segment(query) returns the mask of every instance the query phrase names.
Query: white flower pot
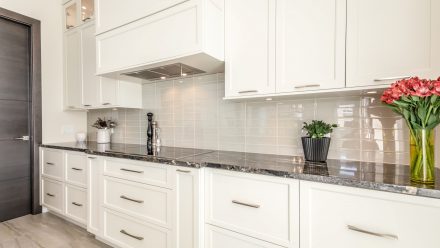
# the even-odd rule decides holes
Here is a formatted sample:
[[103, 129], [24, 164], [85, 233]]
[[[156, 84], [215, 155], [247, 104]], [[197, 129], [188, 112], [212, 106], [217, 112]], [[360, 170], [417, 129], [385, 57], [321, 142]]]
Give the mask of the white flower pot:
[[110, 143], [111, 137], [111, 133], [110, 129], [98, 129], [97, 132], [97, 143], [102, 144]]

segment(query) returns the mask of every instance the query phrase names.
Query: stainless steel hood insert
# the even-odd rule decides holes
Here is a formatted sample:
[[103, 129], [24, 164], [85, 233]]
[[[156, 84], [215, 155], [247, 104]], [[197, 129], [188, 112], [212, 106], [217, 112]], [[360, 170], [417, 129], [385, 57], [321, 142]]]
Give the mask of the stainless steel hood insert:
[[189, 76], [199, 74], [205, 73], [205, 71], [186, 65], [182, 63], [176, 63], [157, 67], [148, 69], [125, 73], [123, 75], [139, 78], [152, 81], [160, 80], [164, 80], [174, 78]]

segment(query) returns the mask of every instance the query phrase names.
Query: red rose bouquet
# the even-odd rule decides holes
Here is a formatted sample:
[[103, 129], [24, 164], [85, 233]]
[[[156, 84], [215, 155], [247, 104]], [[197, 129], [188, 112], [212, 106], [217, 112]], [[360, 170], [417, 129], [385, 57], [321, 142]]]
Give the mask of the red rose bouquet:
[[411, 159], [410, 163], [411, 169], [411, 181], [419, 183], [429, 184], [433, 184], [435, 180], [434, 141], [434, 129], [440, 122], [440, 77], [436, 80], [428, 80], [415, 77], [407, 79], [401, 80], [394, 83], [382, 94], [381, 101], [385, 103], [395, 112], [403, 116], [410, 130], [410, 153]]

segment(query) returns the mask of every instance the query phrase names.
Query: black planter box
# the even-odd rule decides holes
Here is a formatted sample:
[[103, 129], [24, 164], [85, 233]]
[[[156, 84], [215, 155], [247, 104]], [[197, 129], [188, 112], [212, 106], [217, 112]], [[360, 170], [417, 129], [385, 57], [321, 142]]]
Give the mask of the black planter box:
[[302, 142], [305, 159], [305, 160], [309, 161], [318, 162], [323, 162], [327, 160], [327, 157], [331, 139], [327, 137], [322, 138], [318, 138], [302, 137]]

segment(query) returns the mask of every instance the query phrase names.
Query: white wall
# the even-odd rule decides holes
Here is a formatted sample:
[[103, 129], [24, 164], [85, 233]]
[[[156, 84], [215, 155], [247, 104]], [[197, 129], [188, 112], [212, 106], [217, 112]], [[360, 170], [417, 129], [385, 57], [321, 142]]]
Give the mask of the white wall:
[[62, 37], [62, 13], [60, 0], [0, 0], [0, 7], [37, 19], [41, 21], [41, 27], [42, 87], [42, 91], [43, 143], [74, 141], [74, 133], [86, 130], [86, 112], [63, 112], [63, 96]]

